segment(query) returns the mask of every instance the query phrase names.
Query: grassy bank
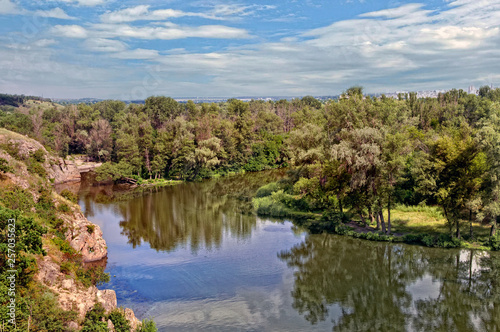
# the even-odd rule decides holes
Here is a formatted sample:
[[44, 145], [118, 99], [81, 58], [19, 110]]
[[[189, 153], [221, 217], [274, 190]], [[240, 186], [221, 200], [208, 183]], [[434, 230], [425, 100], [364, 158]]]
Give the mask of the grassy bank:
[[[473, 248], [485, 250], [500, 250], [500, 242], [497, 237], [489, 237], [490, 228], [476, 222], [472, 223], [473, 238], [470, 234], [470, 224], [464, 221], [461, 226], [463, 235], [461, 239], [453, 238], [450, 234], [449, 227], [444, 216], [439, 207], [422, 205], [416, 206], [410, 206], [398, 205], [391, 209], [391, 220], [392, 228], [390, 234], [385, 234], [376, 228], [376, 223], [369, 223], [365, 225], [358, 216], [350, 211], [342, 214], [333, 210], [310, 209], [311, 205], [299, 195], [291, 195], [284, 192], [277, 183], [271, 183], [260, 188], [252, 200], [254, 211], [259, 215], [286, 218], [291, 219], [295, 224], [306, 228], [313, 233], [329, 233], [349, 236], [362, 239], [377, 241], [395, 242], [421, 245], [429, 247], [452, 248]], [[384, 211], [384, 220], [388, 219], [388, 212]]]

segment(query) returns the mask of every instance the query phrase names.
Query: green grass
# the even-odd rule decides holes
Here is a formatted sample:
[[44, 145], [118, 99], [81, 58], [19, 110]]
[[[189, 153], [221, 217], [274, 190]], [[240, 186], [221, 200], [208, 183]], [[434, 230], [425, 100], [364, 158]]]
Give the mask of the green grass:
[[[392, 233], [413, 234], [418, 234], [423, 233], [435, 235], [445, 234], [449, 234], [449, 228], [447, 224], [446, 219], [443, 215], [440, 208], [435, 206], [398, 206], [393, 210], [391, 210]], [[486, 225], [482, 225], [477, 222], [473, 222], [473, 232], [475, 237], [484, 237], [489, 236], [490, 228]], [[462, 235], [468, 235], [470, 228], [468, 221], [462, 221], [461, 226], [461, 231]], [[387, 211], [384, 211], [384, 217], [387, 222]]]

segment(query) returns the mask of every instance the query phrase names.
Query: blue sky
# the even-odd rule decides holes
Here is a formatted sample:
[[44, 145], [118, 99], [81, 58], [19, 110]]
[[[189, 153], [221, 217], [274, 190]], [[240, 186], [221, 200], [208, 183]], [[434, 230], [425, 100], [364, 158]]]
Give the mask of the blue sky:
[[366, 92], [390, 92], [398, 90], [425, 90], [476, 87], [487, 84], [499, 85], [500, 78], [500, 0], [441, 0], [421, 2], [390, 0], [313, 0], [251, 1], [199, 0], [195, 1], [159, 0], [0, 0], [0, 92], [41, 95], [57, 98], [78, 98], [85, 97], [131, 99], [143, 99], [151, 95], [182, 97], [283, 96], [334, 95], [355, 84], [363, 85]]

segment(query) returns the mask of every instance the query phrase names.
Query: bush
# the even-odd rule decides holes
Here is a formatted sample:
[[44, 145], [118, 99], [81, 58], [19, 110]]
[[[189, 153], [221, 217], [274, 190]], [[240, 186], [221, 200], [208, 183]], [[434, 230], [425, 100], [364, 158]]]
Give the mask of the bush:
[[500, 234], [498, 233], [495, 235], [490, 237], [489, 240], [489, 244], [492, 249], [492, 250], [496, 251], [500, 251]]
[[34, 204], [33, 196], [29, 191], [19, 188], [15, 188], [12, 190], [7, 190], [0, 192], [0, 200], [7, 208], [20, 211], [21, 212], [26, 212], [30, 211]]
[[61, 212], [66, 213], [70, 212], [70, 209], [68, 205], [63, 203], [59, 205], [58, 210]]
[[54, 237], [52, 240], [54, 244], [58, 247], [61, 252], [71, 255], [75, 255], [76, 253], [76, 251], [70, 246], [69, 242], [64, 239], [62, 239], [59, 237]]
[[43, 178], [46, 178], [47, 176], [46, 170], [45, 169], [39, 162], [32, 160], [29, 164], [27, 168], [30, 173], [36, 174]]
[[45, 154], [42, 149], [39, 149], [33, 153], [32, 156], [33, 159], [40, 163], [43, 163], [45, 160]]
[[60, 193], [60, 197], [61, 196], [70, 201], [76, 204], [78, 203], [78, 196], [70, 191], [66, 189], [65, 189]]
[[12, 168], [9, 165], [7, 160], [3, 158], [0, 158], [0, 173], [7, 173], [12, 172]]
[[273, 193], [279, 190], [279, 187], [277, 183], [275, 182], [274, 182], [263, 186], [258, 189], [255, 197], [259, 198], [262, 197], [270, 196]]
[[110, 319], [114, 326], [116, 332], [130, 332], [131, 328], [129, 323], [126, 319], [123, 313], [123, 310], [119, 309], [115, 309], [109, 314], [108, 318]]
[[157, 330], [157, 328], [155, 322], [151, 319], [145, 319], [142, 321], [142, 325], [135, 331], [140, 332], [156, 332]]
[[93, 285], [101, 285], [110, 281], [110, 277], [109, 273], [105, 273], [103, 267], [80, 267], [77, 271], [77, 279], [83, 283], [85, 287], [89, 287]]
[[86, 226], [87, 230], [87, 231], [89, 234], [93, 234], [95, 229], [95, 225], [91, 224]]
[[101, 303], [97, 302], [93, 308], [86, 313], [84, 322], [82, 327], [81, 332], [108, 332], [107, 323], [107, 316], [105, 315], [105, 311]]
[[280, 202], [278, 202], [271, 197], [267, 196], [265, 197], [252, 199], [252, 203], [255, 210], [258, 214], [263, 215], [267, 215], [277, 217], [284, 217], [289, 215], [290, 213], [289, 209]]

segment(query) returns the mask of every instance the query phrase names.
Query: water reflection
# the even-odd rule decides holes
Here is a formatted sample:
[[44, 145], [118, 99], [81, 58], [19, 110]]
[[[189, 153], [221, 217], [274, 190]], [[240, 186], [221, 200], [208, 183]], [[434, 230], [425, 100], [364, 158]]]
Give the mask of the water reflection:
[[473, 251], [439, 250], [410, 246], [373, 243], [327, 235], [312, 235], [288, 251], [281, 252], [278, 257], [294, 269], [293, 306], [305, 319], [314, 324], [327, 319], [329, 307], [335, 303], [343, 308], [341, 317], [333, 321], [333, 331], [402, 331], [406, 330], [427, 331], [498, 331], [500, 322], [499, 282], [500, 278], [500, 255], [494, 254], [488, 255]]
[[147, 242], [154, 249], [161, 251], [171, 251], [180, 246], [189, 245], [192, 251], [197, 251], [201, 247], [209, 249], [219, 248], [223, 237], [227, 235], [241, 239], [248, 238], [256, 226], [256, 217], [249, 213], [250, 205], [249, 197], [262, 185], [275, 180], [283, 175], [285, 171], [272, 171], [247, 175], [234, 176], [217, 180], [215, 179], [198, 183], [188, 183], [176, 186], [158, 189], [148, 189], [132, 200], [123, 200], [123, 195], [133, 195], [133, 193], [120, 191], [113, 185], [95, 187], [87, 184], [85, 188], [81, 190], [81, 201], [85, 215], [92, 218], [96, 213], [95, 209], [100, 209], [110, 204], [114, 206], [115, 214], [121, 215], [120, 225], [122, 229], [122, 235], [126, 235], [133, 248]]

